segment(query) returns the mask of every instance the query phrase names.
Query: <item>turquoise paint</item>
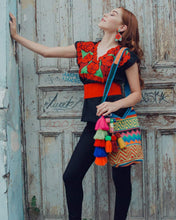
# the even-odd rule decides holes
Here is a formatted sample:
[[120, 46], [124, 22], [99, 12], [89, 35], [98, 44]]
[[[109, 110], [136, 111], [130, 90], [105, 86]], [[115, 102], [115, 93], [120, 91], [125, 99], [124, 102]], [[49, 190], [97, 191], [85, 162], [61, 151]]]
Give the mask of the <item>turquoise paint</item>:
[[1, 89], [6, 87], [6, 56], [6, 0], [1, 0], [0, 3], [0, 13], [1, 11], [0, 28], [1, 39], [0, 42], [0, 52], [1, 50], [0, 57], [0, 87]]
[[[16, 17], [17, 6], [17, 2], [13, 0], [4, 0], [6, 3], [6, 26], [5, 30], [6, 32], [6, 36], [4, 40], [6, 47], [5, 49], [6, 59], [6, 71], [4, 82], [6, 82], [7, 92], [6, 102], [8, 102], [8, 105], [6, 119], [7, 127], [6, 125], [7, 143], [7, 159], [6, 172], [10, 174], [9, 178], [7, 182], [7, 200], [8, 214], [8, 218], [4, 219], [13, 220], [24, 220], [23, 207], [23, 192], [22, 169], [22, 157], [21, 150], [20, 119], [19, 94], [19, 86], [18, 69], [13, 52], [13, 42], [11, 39], [9, 31], [9, 12], [12, 12]], [[1, 206], [0, 211], [1, 213]]]
[[6, 194], [7, 188], [7, 183], [5, 178], [3, 178], [3, 176], [6, 172], [6, 166], [5, 168], [6, 160], [6, 156], [5, 158], [6, 153], [7, 143], [3, 141], [0, 140], [0, 219], [7, 220], [8, 220], [8, 216], [7, 203], [7, 192]]
[[[7, 220], [8, 220], [7, 196], [7, 179], [3, 177], [6, 173], [6, 152], [7, 148], [6, 135], [6, 110], [3, 104], [3, 97], [1, 97], [0, 114], [0, 165], [0, 219]], [[0, 32], [1, 36], [0, 45], [0, 52], [1, 50], [0, 57], [0, 86], [1, 96], [6, 87], [6, 0], [1, 0], [0, 3], [0, 12], [1, 16], [0, 23]]]

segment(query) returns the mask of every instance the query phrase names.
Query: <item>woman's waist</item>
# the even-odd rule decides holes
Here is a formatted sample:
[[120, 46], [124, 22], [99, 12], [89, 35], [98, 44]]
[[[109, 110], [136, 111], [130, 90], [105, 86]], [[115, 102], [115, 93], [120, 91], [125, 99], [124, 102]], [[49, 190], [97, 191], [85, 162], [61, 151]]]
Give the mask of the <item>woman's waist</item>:
[[[86, 99], [98, 97], [102, 97], [104, 92], [105, 84], [97, 83], [90, 83], [88, 84], [84, 84], [84, 99]], [[121, 85], [116, 83], [112, 83], [112, 84], [109, 91], [108, 96], [117, 95], [122, 95], [122, 92]]]

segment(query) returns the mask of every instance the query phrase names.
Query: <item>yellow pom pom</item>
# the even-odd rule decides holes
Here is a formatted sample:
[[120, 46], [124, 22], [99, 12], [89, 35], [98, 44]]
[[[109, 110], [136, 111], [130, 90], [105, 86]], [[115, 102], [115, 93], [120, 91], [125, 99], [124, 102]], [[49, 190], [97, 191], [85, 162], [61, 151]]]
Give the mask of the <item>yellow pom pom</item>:
[[122, 138], [120, 137], [117, 139], [120, 149], [123, 149], [127, 146], [126, 145]]

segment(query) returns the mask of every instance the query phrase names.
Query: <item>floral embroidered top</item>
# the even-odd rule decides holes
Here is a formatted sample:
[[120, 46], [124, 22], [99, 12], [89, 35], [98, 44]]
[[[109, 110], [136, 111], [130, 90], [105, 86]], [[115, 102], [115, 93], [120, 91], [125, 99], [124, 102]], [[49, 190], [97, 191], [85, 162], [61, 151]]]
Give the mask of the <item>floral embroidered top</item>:
[[[96, 122], [98, 118], [96, 115], [96, 106], [101, 103], [101, 99], [103, 95], [104, 87], [112, 64], [117, 54], [121, 47], [119, 45], [115, 47], [108, 50], [103, 56], [97, 57], [97, 49], [99, 42], [92, 42], [76, 41], [75, 45], [77, 52], [77, 63], [79, 67], [79, 76], [84, 85], [84, 103], [82, 115], [82, 121], [91, 122]], [[128, 49], [123, 55], [120, 62], [112, 85], [106, 101], [115, 101], [120, 99], [124, 97], [121, 85], [127, 80], [125, 70], [131, 66], [136, 62], [138, 62], [138, 58], [136, 54], [135, 54]], [[121, 116], [124, 113], [125, 109], [120, 109], [115, 113]]]

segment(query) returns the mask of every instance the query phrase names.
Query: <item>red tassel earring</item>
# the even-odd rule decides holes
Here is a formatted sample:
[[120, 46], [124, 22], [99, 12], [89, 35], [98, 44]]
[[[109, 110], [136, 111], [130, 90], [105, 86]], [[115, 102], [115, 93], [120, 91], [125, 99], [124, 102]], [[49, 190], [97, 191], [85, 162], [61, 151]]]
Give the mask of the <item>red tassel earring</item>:
[[122, 41], [122, 35], [120, 33], [120, 29], [116, 31], [119, 33], [116, 34], [115, 41]]

